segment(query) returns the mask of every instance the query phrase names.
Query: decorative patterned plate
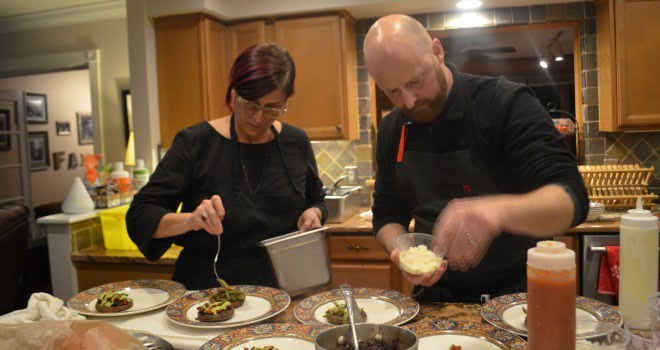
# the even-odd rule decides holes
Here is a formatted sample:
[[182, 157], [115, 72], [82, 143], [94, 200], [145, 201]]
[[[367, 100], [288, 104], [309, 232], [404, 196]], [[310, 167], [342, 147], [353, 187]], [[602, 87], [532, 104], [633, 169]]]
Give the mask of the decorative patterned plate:
[[245, 285], [237, 285], [230, 287], [246, 293], [246, 298], [243, 305], [235, 309], [234, 315], [229, 319], [225, 321], [215, 322], [204, 322], [197, 319], [198, 314], [197, 307], [208, 301], [213, 294], [217, 293], [219, 288], [215, 288], [199, 291], [182, 297], [170, 304], [166, 310], [166, 315], [169, 320], [180, 325], [196, 328], [226, 328], [242, 326], [258, 322], [279, 314], [287, 308], [291, 300], [290, 296], [285, 292], [281, 290], [269, 287]]
[[330, 327], [317, 325], [305, 325], [289, 323], [282, 323], [280, 324], [263, 324], [234, 330], [220, 335], [204, 344], [199, 350], [212, 350], [216, 349], [229, 350], [244, 350], [244, 348], [250, 349], [252, 347], [263, 347], [270, 345], [280, 349], [315, 350], [315, 341], [316, 335]]
[[[106, 284], [86, 290], [72, 297], [67, 303], [68, 307], [83, 315], [94, 316], [123, 316], [141, 313], [164, 307], [185, 294], [186, 290], [184, 286], [180, 283], [168, 280], [130, 280]], [[126, 293], [133, 301], [134, 305], [130, 308], [124, 311], [113, 313], [100, 312], [95, 309], [96, 301], [99, 296], [107, 292], [117, 292]]]
[[[502, 296], [492, 299], [482, 307], [482, 317], [491, 324], [504, 330], [526, 337], [527, 333], [526, 327], [524, 323], [526, 316], [521, 307], [527, 307], [527, 293], [517, 293]], [[576, 300], [576, 320], [578, 324], [576, 331], [578, 335], [593, 331], [590, 327], [598, 322], [587, 322], [590, 321], [596, 321], [613, 324], [619, 327], [622, 323], [622, 317], [613, 307], [600, 301], [584, 297], [578, 296]]]
[[520, 350], [527, 349], [527, 343], [519, 337], [513, 334], [486, 324], [458, 321], [437, 320], [414, 323], [410, 325], [403, 326], [416, 334], [419, 340], [418, 350], [425, 350], [448, 349], [453, 345], [461, 346], [461, 350]]
[[[416, 316], [419, 311], [419, 305], [417, 301], [396, 291], [390, 290], [370, 288], [354, 288], [354, 296], [359, 307], [363, 309], [367, 315], [366, 322], [379, 324], [400, 325], [407, 322]], [[294, 310], [295, 317], [302, 323], [311, 325], [320, 324], [332, 325], [322, 316], [330, 307], [334, 306], [333, 302], [344, 303], [344, 300], [340, 290], [336, 289], [314, 295], [303, 300], [297, 304]]]

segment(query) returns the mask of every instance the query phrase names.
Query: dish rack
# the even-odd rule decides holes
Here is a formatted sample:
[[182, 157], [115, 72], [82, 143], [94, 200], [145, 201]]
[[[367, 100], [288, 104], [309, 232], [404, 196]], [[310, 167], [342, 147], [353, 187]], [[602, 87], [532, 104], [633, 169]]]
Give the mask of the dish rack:
[[631, 165], [616, 164], [618, 165], [587, 165], [578, 167], [583, 179], [590, 201], [598, 202], [604, 204], [607, 210], [611, 210], [635, 208], [637, 198], [641, 197], [644, 208], [649, 209], [653, 208], [653, 200], [657, 199], [658, 195], [648, 192], [648, 187], [649, 181], [654, 171], [654, 167], [646, 168], [641, 167], [637, 164]]

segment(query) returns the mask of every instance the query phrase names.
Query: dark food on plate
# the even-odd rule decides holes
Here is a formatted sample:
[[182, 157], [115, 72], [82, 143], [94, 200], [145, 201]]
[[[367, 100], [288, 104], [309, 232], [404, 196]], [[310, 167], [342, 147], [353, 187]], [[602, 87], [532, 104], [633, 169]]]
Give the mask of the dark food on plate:
[[525, 315], [524, 325], [527, 326], [527, 311], [525, 307], [522, 307], [522, 310]]
[[97, 302], [95, 306], [96, 310], [100, 312], [110, 313], [113, 312], [118, 312], [126, 310], [133, 306], [133, 302], [131, 298], [129, 298], [127, 294], [123, 293], [111, 292], [101, 294], [97, 299]]
[[215, 302], [230, 301], [232, 308], [236, 308], [242, 306], [244, 303], [246, 295], [244, 292], [234, 289], [230, 288], [226, 282], [222, 279], [218, 279], [218, 281], [222, 287], [211, 297], [210, 301]]
[[267, 345], [268, 346], [260, 347], [252, 347], [248, 349], [247, 347], [244, 347], [244, 350], [278, 350], [277, 348], [273, 346]]
[[[336, 302], [333, 302], [335, 306], [332, 307], [325, 312], [324, 316], [328, 321], [329, 323], [339, 325], [348, 323], [348, 315], [346, 305], [343, 303], [340, 304]], [[364, 309], [360, 308], [360, 314], [365, 322], [367, 318], [367, 315]]]
[[459, 346], [452, 344], [449, 350], [462, 350], [462, 348], [463, 347]]
[[224, 321], [230, 319], [234, 314], [234, 308], [231, 307], [231, 303], [229, 301], [217, 302], [207, 302], [201, 306], [197, 307], [198, 313], [198, 320], [205, 322], [213, 322]]

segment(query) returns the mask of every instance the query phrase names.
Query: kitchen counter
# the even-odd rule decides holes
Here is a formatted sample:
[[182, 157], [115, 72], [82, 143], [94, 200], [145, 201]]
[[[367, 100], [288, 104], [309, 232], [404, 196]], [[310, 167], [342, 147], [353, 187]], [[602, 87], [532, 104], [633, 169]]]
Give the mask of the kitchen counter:
[[[75, 262], [119, 263], [147, 264], [170, 265], [174, 264], [182, 248], [174, 245], [156, 262], [151, 262], [144, 258], [140, 252], [136, 250], [107, 250], [103, 248], [94, 248], [71, 252], [71, 260]], [[338, 235], [358, 235], [371, 236], [373, 228], [371, 221], [364, 220], [359, 214], [371, 208], [364, 207], [343, 223], [327, 224], [330, 228], [326, 232], [329, 236]], [[608, 221], [606, 222], [587, 222], [569, 230], [568, 234], [576, 234], [597, 232], [614, 233], [618, 233], [620, 221]], [[410, 228], [412, 231], [412, 223]]]

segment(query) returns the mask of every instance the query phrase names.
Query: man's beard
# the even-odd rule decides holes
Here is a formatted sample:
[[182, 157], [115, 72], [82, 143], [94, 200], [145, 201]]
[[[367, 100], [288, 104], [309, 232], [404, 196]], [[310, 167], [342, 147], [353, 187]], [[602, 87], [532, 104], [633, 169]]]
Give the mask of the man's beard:
[[443, 110], [447, 99], [447, 93], [448, 87], [447, 81], [442, 71], [440, 71], [437, 76], [439, 89], [438, 95], [431, 99], [417, 99], [412, 109], [407, 108], [404, 106], [399, 107], [399, 110], [410, 119], [415, 122], [423, 124], [431, 122], [439, 116]]

